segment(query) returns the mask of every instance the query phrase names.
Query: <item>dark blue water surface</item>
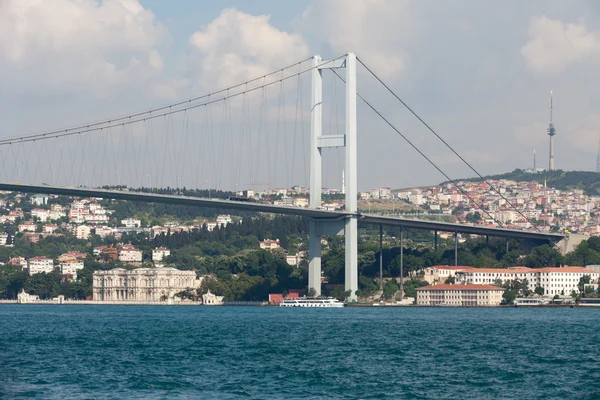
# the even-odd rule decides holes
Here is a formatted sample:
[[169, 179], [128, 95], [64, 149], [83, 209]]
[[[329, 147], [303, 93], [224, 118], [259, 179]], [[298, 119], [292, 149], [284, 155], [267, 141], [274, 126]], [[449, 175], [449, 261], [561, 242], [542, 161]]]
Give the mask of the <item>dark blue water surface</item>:
[[518, 309], [386, 308], [304, 309], [265, 307], [204, 307], [0, 305], [0, 397], [41, 399], [160, 398], [204, 399], [208, 398], [305, 399], [355, 398], [460, 399], [600, 399], [600, 309]]

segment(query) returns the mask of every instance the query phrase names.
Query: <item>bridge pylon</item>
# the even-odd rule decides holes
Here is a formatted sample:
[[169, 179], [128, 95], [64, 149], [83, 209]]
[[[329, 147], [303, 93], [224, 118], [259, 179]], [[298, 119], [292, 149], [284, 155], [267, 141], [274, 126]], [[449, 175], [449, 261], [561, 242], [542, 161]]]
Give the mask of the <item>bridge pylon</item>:
[[[354, 53], [349, 53], [344, 56], [328, 61], [323, 61], [319, 55], [313, 57], [311, 108], [310, 174], [310, 207], [316, 209], [321, 208], [322, 176], [322, 148], [345, 147], [345, 186], [343, 190], [345, 194], [345, 208], [350, 214], [342, 220], [311, 219], [309, 233], [309, 277], [308, 287], [314, 289], [317, 294], [321, 294], [321, 235], [345, 235], [345, 290], [350, 292], [349, 301], [355, 301], [358, 287], [357, 244], [358, 240], [357, 189], [357, 118], [356, 107], [357, 103], [356, 80], [356, 57]], [[345, 69], [346, 102], [345, 113], [345, 135], [322, 135], [323, 84], [322, 69], [341, 69]]]

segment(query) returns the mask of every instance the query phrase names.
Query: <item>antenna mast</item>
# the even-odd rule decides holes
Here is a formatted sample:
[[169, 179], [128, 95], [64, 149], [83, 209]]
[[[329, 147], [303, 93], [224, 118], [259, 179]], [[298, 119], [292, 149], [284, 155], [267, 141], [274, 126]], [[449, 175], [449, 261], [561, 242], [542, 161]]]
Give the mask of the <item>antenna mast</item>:
[[596, 172], [599, 173], [600, 173], [600, 140], [599, 138], [599, 143], [597, 159], [597, 163]]

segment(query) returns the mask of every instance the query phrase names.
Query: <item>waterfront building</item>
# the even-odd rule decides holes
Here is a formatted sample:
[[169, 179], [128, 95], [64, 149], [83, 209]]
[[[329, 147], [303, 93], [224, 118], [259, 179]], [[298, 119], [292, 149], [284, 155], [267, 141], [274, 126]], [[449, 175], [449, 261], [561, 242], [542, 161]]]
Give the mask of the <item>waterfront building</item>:
[[203, 303], [205, 305], [222, 305], [223, 303], [223, 296], [217, 296], [212, 293], [211, 293], [209, 289], [208, 292], [202, 295]]
[[413, 271], [411, 274], [412, 277], [419, 277], [431, 285], [439, 284], [443, 284], [449, 278], [455, 276], [457, 272], [469, 271], [475, 269], [474, 267], [466, 266], [432, 266], [419, 271]]
[[44, 272], [49, 273], [54, 270], [54, 264], [53, 259], [41, 256], [37, 256], [29, 259], [28, 264], [29, 274], [31, 275]]
[[35, 302], [40, 300], [38, 295], [32, 295], [28, 293], [27, 293], [23, 288], [21, 292], [17, 294], [17, 300], [18, 304], [25, 304]]
[[186, 289], [195, 289], [201, 286], [202, 278], [197, 279], [195, 271], [181, 271], [174, 268], [165, 267], [163, 268], [139, 268], [131, 270], [126, 270], [122, 268], [117, 268], [107, 271], [96, 271], [93, 275], [93, 299], [103, 301], [124, 301], [128, 300], [147, 301], [157, 301], [174, 298], [175, 294]]
[[539, 268], [533, 269], [522, 267], [513, 267], [504, 269], [494, 268], [475, 268], [471, 270], [459, 271], [456, 274], [457, 282], [468, 284], [486, 284], [503, 283], [507, 281], [519, 280], [521, 281], [527, 278], [529, 290], [534, 291], [537, 286], [544, 288], [544, 294], [551, 295], [568, 295], [573, 291], [579, 292], [578, 285], [581, 277], [586, 276], [590, 276], [590, 282], [596, 282], [600, 277], [600, 273], [592, 269], [588, 269], [583, 267], [561, 267]]
[[502, 296], [505, 290], [500, 287], [489, 285], [461, 284], [440, 284], [438, 285], [433, 285], [417, 288], [417, 305], [422, 306], [439, 306], [443, 305], [450, 306], [498, 306], [502, 301]]

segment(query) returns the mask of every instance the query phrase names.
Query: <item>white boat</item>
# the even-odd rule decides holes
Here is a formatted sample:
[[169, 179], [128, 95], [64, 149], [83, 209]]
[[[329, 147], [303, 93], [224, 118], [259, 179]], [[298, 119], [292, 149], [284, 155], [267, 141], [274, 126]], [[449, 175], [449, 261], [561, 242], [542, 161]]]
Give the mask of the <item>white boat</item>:
[[340, 308], [344, 307], [344, 303], [332, 297], [325, 298], [321, 298], [301, 297], [303, 298], [285, 299], [278, 305], [281, 307], [299, 307], [332, 308]]

